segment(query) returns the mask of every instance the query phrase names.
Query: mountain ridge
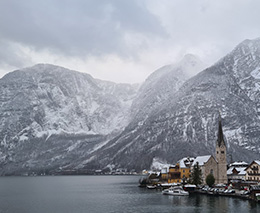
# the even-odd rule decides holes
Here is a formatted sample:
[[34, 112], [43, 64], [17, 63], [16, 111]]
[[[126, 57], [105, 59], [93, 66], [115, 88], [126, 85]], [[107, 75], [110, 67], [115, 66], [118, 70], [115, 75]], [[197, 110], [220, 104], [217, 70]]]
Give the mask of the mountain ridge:
[[[157, 108], [147, 117], [141, 121], [131, 122], [122, 134], [112, 141], [111, 144], [116, 144], [114, 148], [108, 147], [95, 156], [106, 156], [106, 158], [96, 159], [98, 162], [109, 161], [117, 167], [136, 168], [140, 169], [149, 168], [154, 158], [158, 157], [167, 162], [173, 162], [186, 156], [209, 154], [214, 153], [216, 127], [218, 118], [218, 111], [222, 110], [224, 132], [229, 150], [229, 155], [232, 155], [233, 159], [248, 160], [259, 157], [260, 149], [258, 138], [260, 134], [259, 130], [259, 119], [254, 100], [249, 97], [247, 91], [254, 91], [258, 96], [258, 90], [255, 90], [254, 85], [248, 83], [246, 89], [242, 87], [236, 77], [234, 67], [238, 70], [247, 71], [247, 77], [259, 65], [260, 61], [248, 61], [248, 55], [243, 52], [242, 56], [238, 50], [247, 46], [244, 41], [229, 54], [221, 59], [216, 63], [185, 82], [176, 93], [172, 93], [169, 97], [170, 100], [161, 105], [163, 108]], [[231, 57], [240, 58], [241, 62], [238, 66]], [[256, 44], [255, 53], [260, 56], [259, 49], [259, 45]], [[243, 66], [245, 61], [249, 63], [248, 66]]]
[[[45, 166], [47, 168], [54, 167], [58, 168], [63, 165], [69, 165], [71, 160], [69, 156], [74, 152], [80, 152], [79, 147], [85, 147], [85, 153], [81, 156], [82, 162], [85, 155], [99, 144], [103, 144], [107, 139], [112, 137], [117, 134], [130, 120], [128, 113], [131, 103], [136, 93], [137, 87], [125, 84], [118, 84], [96, 80], [88, 74], [81, 73], [57, 66], [45, 64], [40, 64], [32, 67], [9, 73], [0, 80], [1, 105], [0, 114], [0, 150], [2, 157], [0, 160], [3, 175], [7, 171], [17, 172], [34, 168]], [[43, 153], [48, 157], [52, 153], [52, 158], [56, 159], [53, 165], [49, 165], [48, 160]], [[26, 153], [31, 159], [23, 157], [20, 152]], [[77, 159], [75, 159], [73, 165], [76, 166]], [[15, 163], [18, 167], [11, 166]], [[60, 148], [54, 145], [59, 144]], [[62, 156], [57, 158], [54, 156]]]
[[[260, 39], [244, 41], [238, 45], [228, 54], [211, 66], [204, 69], [203, 64], [195, 56], [187, 55], [183, 62], [165, 66], [151, 74], [142, 85], [117, 84], [96, 79], [88, 74], [81, 73], [53, 65], [41, 64], [10, 73], [0, 79], [0, 142], [0, 157], [1, 175], [20, 174], [33, 171], [54, 173], [64, 171], [92, 171], [96, 169], [106, 169], [123, 168], [140, 171], [149, 168], [156, 159], [172, 163], [184, 157], [210, 154], [214, 154], [219, 111], [221, 111], [223, 129], [228, 150], [228, 158], [249, 161], [260, 157], [260, 146], [259, 141], [260, 131]], [[198, 74], [192, 75], [200, 70]]]

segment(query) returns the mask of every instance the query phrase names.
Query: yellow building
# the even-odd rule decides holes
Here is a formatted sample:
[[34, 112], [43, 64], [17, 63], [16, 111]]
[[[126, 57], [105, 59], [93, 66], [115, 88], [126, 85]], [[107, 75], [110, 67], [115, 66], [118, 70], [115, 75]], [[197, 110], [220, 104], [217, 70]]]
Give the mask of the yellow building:
[[162, 182], [175, 183], [183, 183], [181, 182], [186, 181], [190, 178], [191, 172], [191, 166], [194, 160], [194, 158], [191, 158], [188, 157], [181, 159], [176, 165], [172, 165], [167, 168], [163, 168], [161, 171], [161, 180]]
[[179, 164], [176, 164], [176, 165], [169, 167], [168, 179], [168, 183], [181, 183], [181, 173]]
[[168, 168], [163, 168], [161, 171], [161, 180], [164, 182], [168, 182]]
[[190, 178], [191, 172], [191, 166], [195, 158], [191, 157], [186, 157], [180, 160], [179, 161], [178, 163], [180, 168], [181, 176], [182, 181], [186, 181]]
[[190, 168], [180, 168], [181, 172], [181, 177], [182, 179], [186, 179], [187, 180], [190, 176], [191, 172], [190, 174]]

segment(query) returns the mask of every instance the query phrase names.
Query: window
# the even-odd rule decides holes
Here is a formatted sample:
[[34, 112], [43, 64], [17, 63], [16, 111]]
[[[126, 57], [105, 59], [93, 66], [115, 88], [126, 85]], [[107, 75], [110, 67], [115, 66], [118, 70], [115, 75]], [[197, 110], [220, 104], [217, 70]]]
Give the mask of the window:
[[183, 170], [183, 173], [185, 173], [185, 170]]
[[210, 173], [213, 174], [213, 169], [212, 170], [211, 168]]
[[222, 151], [220, 152], [223, 154], [226, 152]]

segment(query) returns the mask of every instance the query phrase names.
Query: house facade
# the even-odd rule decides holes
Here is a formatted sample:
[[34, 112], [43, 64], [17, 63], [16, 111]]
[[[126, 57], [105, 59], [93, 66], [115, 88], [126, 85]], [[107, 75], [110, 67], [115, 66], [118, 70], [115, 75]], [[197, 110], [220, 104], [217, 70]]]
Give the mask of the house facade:
[[174, 166], [169, 167], [168, 179], [168, 183], [181, 183], [181, 173], [179, 164], [177, 164]]
[[176, 165], [172, 165], [166, 168], [161, 169], [161, 179], [163, 182], [174, 183], [181, 183], [185, 182], [190, 178], [191, 172], [191, 167], [192, 163], [194, 160], [194, 158], [190, 157], [186, 157], [178, 161]]
[[178, 164], [180, 168], [182, 182], [186, 182], [190, 177], [191, 173], [191, 168], [192, 164], [195, 159], [196, 158], [190, 157], [185, 157], [178, 161]]
[[255, 181], [260, 182], [260, 160], [256, 160], [252, 162], [246, 169], [246, 180], [251, 181]]

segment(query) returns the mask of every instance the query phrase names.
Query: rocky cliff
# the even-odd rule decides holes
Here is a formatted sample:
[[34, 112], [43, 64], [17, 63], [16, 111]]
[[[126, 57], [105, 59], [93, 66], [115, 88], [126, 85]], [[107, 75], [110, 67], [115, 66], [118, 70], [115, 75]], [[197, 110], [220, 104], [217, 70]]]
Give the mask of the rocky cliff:
[[[109, 166], [132, 168], [139, 169], [149, 168], [155, 158], [158, 158], [168, 162], [173, 162], [185, 156], [195, 156], [215, 153], [215, 149], [218, 115], [220, 110], [221, 114], [225, 137], [228, 149], [228, 159], [250, 161], [260, 156], [259, 101], [260, 45], [260, 39], [247, 40], [238, 45], [231, 53], [224, 57], [215, 64], [196, 75], [188, 80], [178, 88], [176, 90], [176, 84], [171, 84], [165, 87], [168, 89], [167, 98], [162, 99], [150, 108], [150, 102], [144, 104], [144, 99], [140, 101], [142, 108], [142, 112], [150, 112], [144, 116], [138, 116], [142, 119], [134, 119], [119, 136], [113, 139], [93, 156], [104, 168], [109, 161]], [[155, 89], [164, 91], [165, 83]], [[156, 83], [151, 82], [152, 86], [160, 83], [160, 77]], [[174, 77], [169, 74], [167, 74], [169, 80]], [[142, 95], [145, 97], [146, 91]], [[92, 166], [90, 162], [87, 166]]]

